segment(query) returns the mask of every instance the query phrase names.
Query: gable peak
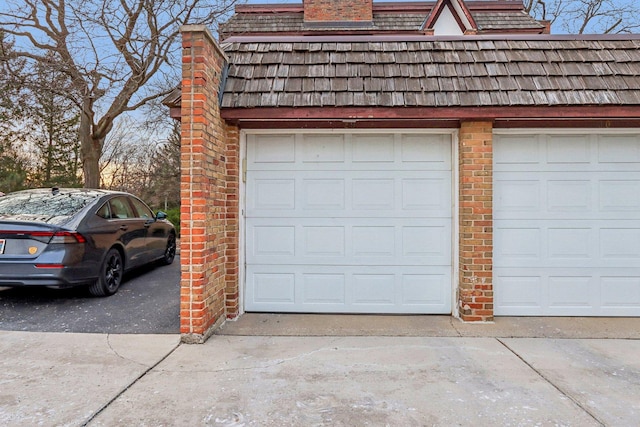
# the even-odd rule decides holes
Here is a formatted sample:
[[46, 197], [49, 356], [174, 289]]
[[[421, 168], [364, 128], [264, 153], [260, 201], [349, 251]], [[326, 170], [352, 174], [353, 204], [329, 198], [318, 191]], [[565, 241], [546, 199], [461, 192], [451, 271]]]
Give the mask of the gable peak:
[[423, 26], [424, 33], [438, 35], [451, 35], [474, 34], [478, 33], [478, 27], [469, 9], [463, 0], [438, 0], [431, 12], [427, 17]]

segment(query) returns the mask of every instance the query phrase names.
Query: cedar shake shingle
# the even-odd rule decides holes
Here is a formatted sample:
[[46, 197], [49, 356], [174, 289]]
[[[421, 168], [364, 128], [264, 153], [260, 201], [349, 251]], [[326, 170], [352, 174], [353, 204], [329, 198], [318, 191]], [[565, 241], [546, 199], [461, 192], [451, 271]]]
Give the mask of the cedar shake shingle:
[[640, 105], [640, 41], [636, 35], [625, 39], [613, 37], [551, 37], [543, 40], [501, 39], [488, 40], [484, 37], [467, 36], [445, 40], [428, 39], [422, 40], [321, 41], [288, 43], [252, 41], [248, 43], [234, 42], [224, 44], [230, 65], [222, 102], [222, 108], [278, 107], [289, 106], [323, 107], [374, 106], [387, 107], [422, 106], [427, 107], [570, 105]]

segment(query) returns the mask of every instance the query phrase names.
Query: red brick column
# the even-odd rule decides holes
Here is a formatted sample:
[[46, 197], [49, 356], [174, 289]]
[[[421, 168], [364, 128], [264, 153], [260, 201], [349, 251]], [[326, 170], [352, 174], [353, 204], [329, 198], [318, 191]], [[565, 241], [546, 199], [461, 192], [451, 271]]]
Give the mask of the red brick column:
[[459, 176], [460, 188], [459, 201], [459, 311], [461, 319], [465, 321], [493, 321], [493, 277], [492, 273], [493, 253], [493, 213], [492, 208], [493, 186], [493, 173], [492, 122], [482, 121], [470, 121], [461, 123], [459, 142]]
[[233, 259], [230, 255], [238, 248], [232, 239], [237, 236], [237, 206], [228, 207], [237, 197], [237, 180], [231, 183], [230, 174], [237, 174], [238, 152], [237, 148], [238, 138], [220, 117], [219, 98], [219, 88], [226, 57], [205, 26], [184, 26], [182, 30], [183, 44], [181, 116], [181, 281], [180, 328], [183, 342], [203, 342], [226, 318], [226, 294], [228, 290], [227, 281], [234, 276]]
[[235, 126], [229, 125], [226, 130], [227, 139], [226, 160], [226, 208], [225, 263], [225, 296], [226, 318], [236, 318], [239, 314], [239, 258], [238, 254], [239, 248], [239, 240], [240, 236], [239, 229], [240, 220], [239, 215], [239, 201], [240, 159], [239, 129]]

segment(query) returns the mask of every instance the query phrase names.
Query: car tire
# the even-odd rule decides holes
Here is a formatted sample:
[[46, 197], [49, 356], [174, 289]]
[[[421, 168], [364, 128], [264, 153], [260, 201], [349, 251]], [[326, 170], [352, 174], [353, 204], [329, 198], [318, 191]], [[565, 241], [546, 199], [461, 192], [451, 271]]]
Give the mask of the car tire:
[[107, 296], [115, 294], [119, 289], [124, 273], [124, 267], [121, 254], [117, 249], [113, 248], [108, 251], [108, 252], [100, 270], [100, 274], [96, 282], [89, 287], [89, 292], [94, 296]]
[[176, 252], [176, 236], [172, 233], [168, 236], [166, 248], [163, 256], [161, 259], [161, 265], [168, 265], [172, 264], [175, 258]]

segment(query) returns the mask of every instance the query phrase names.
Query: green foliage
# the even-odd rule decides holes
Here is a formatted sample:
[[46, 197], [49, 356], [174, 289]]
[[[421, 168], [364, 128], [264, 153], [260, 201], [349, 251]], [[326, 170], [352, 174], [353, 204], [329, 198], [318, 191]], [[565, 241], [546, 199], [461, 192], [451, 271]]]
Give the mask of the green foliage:
[[80, 111], [76, 105], [68, 99], [64, 92], [70, 91], [71, 81], [67, 76], [42, 64], [36, 64], [36, 70], [39, 81], [56, 90], [46, 91], [32, 91], [28, 110], [27, 123], [30, 129], [30, 139], [37, 151], [37, 166], [32, 178], [35, 185], [39, 187], [78, 187], [82, 185], [80, 177], [80, 147], [78, 135]]
[[13, 57], [13, 43], [9, 42], [4, 33], [0, 29], [0, 192], [6, 193], [19, 190], [24, 188], [28, 173], [28, 162], [25, 156], [18, 148], [22, 138], [21, 134], [14, 124], [20, 121], [21, 113], [21, 107], [23, 103], [23, 95], [20, 83], [11, 78], [11, 70], [18, 70], [22, 68], [22, 63]]
[[167, 219], [173, 224], [176, 229], [177, 236], [180, 236], [180, 208], [179, 206], [177, 207], [173, 207], [166, 210], [165, 212], [168, 216]]
[[0, 146], [0, 192], [8, 193], [14, 191], [20, 190], [25, 188], [25, 184], [27, 177], [27, 172], [26, 167], [22, 161], [13, 154], [5, 154]]

